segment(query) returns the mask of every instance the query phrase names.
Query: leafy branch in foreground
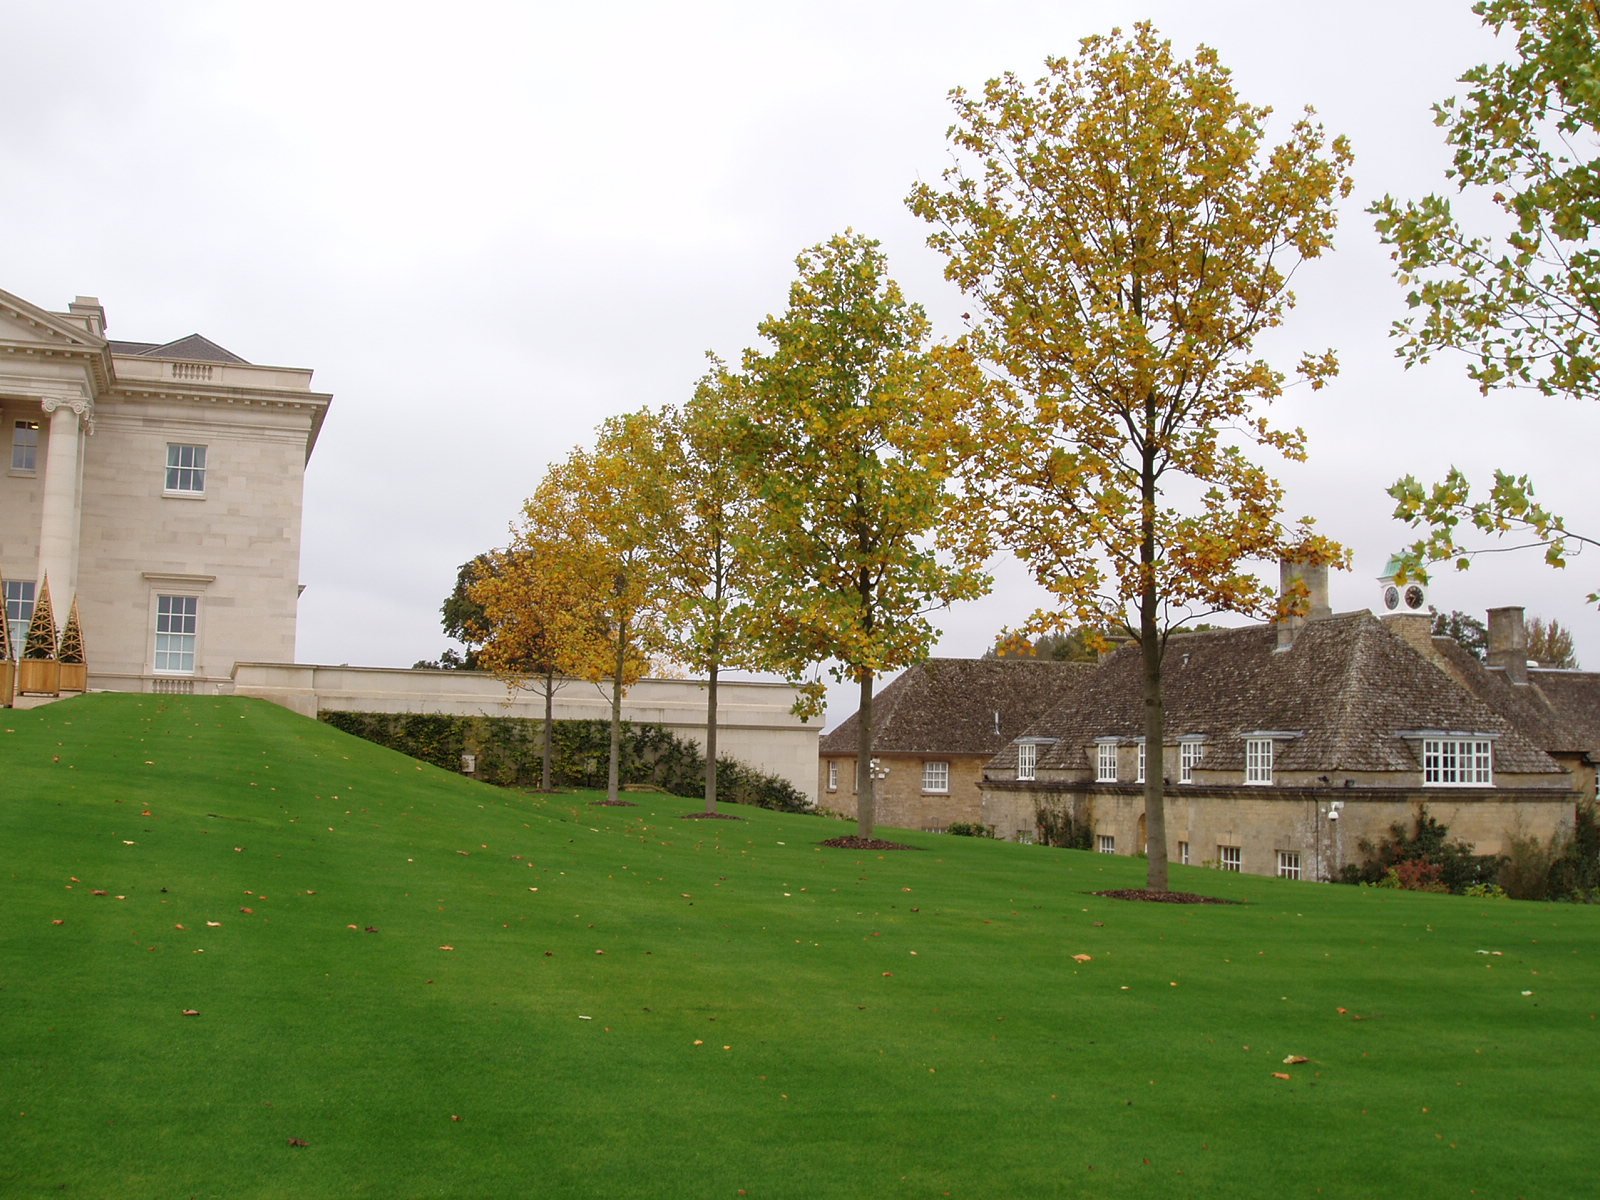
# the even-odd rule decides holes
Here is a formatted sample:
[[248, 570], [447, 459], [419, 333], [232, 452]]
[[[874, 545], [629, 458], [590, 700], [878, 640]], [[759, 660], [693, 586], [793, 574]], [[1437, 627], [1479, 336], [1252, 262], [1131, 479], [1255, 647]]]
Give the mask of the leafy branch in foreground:
[[[1472, 67], [1460, 78], [1467, 91], [1434, 107], [1434, 116], [1455, 153], [1447, 175], [1461, 192], [1474, 191], [1500, 211], [1500, 233], [1469, 233], [1459, 224], [1448, 199], [1435, 194], [1407, 203], [1387, 195], [1370, 207], [1380, 236], [1389, 247], [1412, 313], [1394, 326], [1398, 356], [1410, 367], [1447, 348], [1467, 355], [1467, 372], [1485, 395], [1492, 389], [1526, 387], [1545, 395], [1600, 401], [1600, 154], [1600, 5], [1593, 0], [1480, 0], [1472, 9], [1495, 34], [1513, 33], [1516, 47], [1509, 61]], [[1463, 568], [1479, 550], [1463, 548], [1455, 537], [1463, 525], [1495, 539], [1527, 534], [1552, 566], [1562, 566], [1574, 545], [1589, 544], [1536, 502], [1527, 476], [1498, 472], [1487, 499], [1473, 501], [1467, 480], [1454, 467], [1444, 481], [1425, 489], [1410, 475], [1390, 488], [1398, 518], [1428, 530], [1402, 557], [1407, 573], [1421, 575], [1428, 562], [1452, 558]]]

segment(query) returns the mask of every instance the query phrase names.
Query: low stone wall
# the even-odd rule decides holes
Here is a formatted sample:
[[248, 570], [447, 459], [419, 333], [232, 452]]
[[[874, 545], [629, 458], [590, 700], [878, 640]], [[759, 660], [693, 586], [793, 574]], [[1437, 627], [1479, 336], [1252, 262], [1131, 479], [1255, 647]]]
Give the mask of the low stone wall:
[[[404, 713], [544, 719], [544, 700], [540, 693], [509, 690], [493, 675], [464, 671], [259, 663], [238, 663], [233, 674], [234, 694], [271, 700], [311, 718], [323, 711]], [[718, 752], [788, 781], [814, 804], [817, 798], [817, 754], [822, 721], [804, 722], [792, 713], [797, 691], [782, 683], [719, 680]], [[631, 687], [623, 699], [623, 717], [633, 723], [659, 725], [704, 747], [706, 699], [705, 684], [695, 680], [646, 679]], [[610, 720], [610, 700], [593, 684], [571, 679], [556, 692], [553, 713], [555, 720]]]

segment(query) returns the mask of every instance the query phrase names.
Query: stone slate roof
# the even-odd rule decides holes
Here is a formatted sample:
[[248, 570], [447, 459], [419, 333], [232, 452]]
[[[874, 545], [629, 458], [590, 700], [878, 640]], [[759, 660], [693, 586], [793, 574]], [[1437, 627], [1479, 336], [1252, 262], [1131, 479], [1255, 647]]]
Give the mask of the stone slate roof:
[[247, 361], [199, 334], [193, 334], [164, 344], [112, 340], [108, 343], [114, 354], [230, 364], [249, 365]]
[[1530, 669], [1529, 673], [1532, 684], [1571, 734], [1571, 745], [1561, 748], [1582, 749], [1600, 761], [1600, 674], [1586, 671], [1546, 669]]
[[[1501, 669], [1484, 665], [1453, 638], [1436, 636], [1432, 643], [1435, 651], [1444, 661], [1448, 674], [1475, 696], [1504, 716], [1536, 745], [1550, 752], [1579, 752], [1600, 748], [1600, 714], [1590, 708], [1589, 724], [1596, 727], [1587, 732], [1574, 723], [1573, 717], [1582, 717], [1583, 703], [1572, 704], [1572, 713], [1558, 706], [1537, 686], [1517, 685]], [[1582, 679], [1584, 672], [1542, 672], [1543, 675], [1572, 675]], [[1588, 704], [1594, 705], [1595, 690], [1591, 688]]]
[[[906, 670], [873, 698], [873, 747], [876, 752], [991, 756], [1094, 671], [1093, 665], [1032, 658], [1015, 657], [987, 659], [935, 658]], [[854, 714], [820, 740], [820, 753], [855, 755], [859, 714]]]
[[[1495, 770], [1511, 773], [1557, 773], [1561, 769], [1526, 734], [1383, 626], [1371, 613], [1363, 611], [1306, 622], [1291, 648], [1277, 652], [1277, 630], [1268, 624], [1173, 637], [1168, 645], [1164, 668], [1166, 738], [1169, 744], [1188, 734], [1206, 738], [1205, 767], [1243, 771], [1245, 735], [1268, 731], [1298, 734], [1274, 744], [1274, 768], [1287, 772], [1416, 772], [1419, 752], [1399, 732], [1428, 729], [1495, 734]], [[1140, 652], [1134, 645], [1118, 651], [1025, 733], [1056, 742], [1039, 748], [1038, 771], [1089, 769], [1092, 744], [1099, 737], [1139, 738], [1143, 735]], [[1016, 770], [1015, 745], [1002, 750], [989, 765], [996, 770]]]

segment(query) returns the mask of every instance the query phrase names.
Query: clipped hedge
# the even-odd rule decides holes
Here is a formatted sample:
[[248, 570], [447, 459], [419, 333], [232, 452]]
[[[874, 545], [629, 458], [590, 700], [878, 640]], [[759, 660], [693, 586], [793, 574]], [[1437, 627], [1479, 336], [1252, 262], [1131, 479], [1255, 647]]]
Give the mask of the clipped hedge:
[[[448, 770], [460, 772], [462, 754], [475, 755], [474, 778], [501, 786], [537, 787], [541, 781], [542, 721], [523, 718], [323, 711], [318, 718], [333, 727]], [[651, 785], [676, 796], [703, 796], [705, 760], [700, 746], [657, 725], [623, 722], [619, 779], [623, 786]], [[604, 788], [606, 781], [610, 726], [604, 721], [556, 721], [553, 729], [552, 782], [561, 787]], [[718, 757], [718, 801], [792, 812], [811, 812], [804, 796], [791, 783], [729, 758]]]

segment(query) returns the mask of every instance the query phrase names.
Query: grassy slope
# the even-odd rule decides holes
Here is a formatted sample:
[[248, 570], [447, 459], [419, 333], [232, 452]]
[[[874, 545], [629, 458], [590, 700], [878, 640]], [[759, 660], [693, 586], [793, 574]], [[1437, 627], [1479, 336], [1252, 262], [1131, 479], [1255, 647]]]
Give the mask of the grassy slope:
[[0, 718], [0, 1194], [104, 1196], [892, 1196], [1583, 1195], [1592, 1187], [1591, 1119], [1599, 1100], [1600, 910], [1335, 888], [1174, 868], [1174, 885], [1239, 898], [1243, 907], [1134, 906], [1088, 894], [1142, 881], [1140, 861], [911, 834], [922, 853], [866, 854], [819, 849], [840, 824], [741, 809], [742, 822], [682, 822], [694, 801], [646, 795], [634, 809], [591, 808], [588, 796], [531, 799], [464, 781], [265, 705], [246, 701], [103, 696]]

